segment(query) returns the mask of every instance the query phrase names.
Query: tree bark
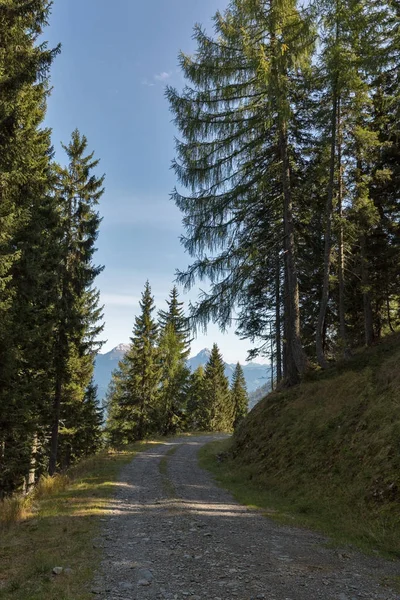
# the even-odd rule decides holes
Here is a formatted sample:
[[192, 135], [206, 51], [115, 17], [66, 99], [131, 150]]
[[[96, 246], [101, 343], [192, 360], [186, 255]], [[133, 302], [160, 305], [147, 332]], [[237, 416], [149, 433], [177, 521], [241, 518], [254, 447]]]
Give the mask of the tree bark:
[[62, 371], [59, 366], [57, 370], [55, 393], [53, 405], [53, 417], [51, 433], [49, 466], [48, 471], [50, 476], [55, 474], [57, 463], [58, 447], [59, 425], [61, 408], [62, 392]]
[[290, 168], [288, 151], [287, 124], [282, 120], [280, 127], [279, 143], [282, 168], [282, 182], [284, 206], [284, 243], [285, 259], [284, 263], [285, 269], [285, 309], [286, 337], [287, 369], [286, 378], [288, 385], [296, 385], [300, 380], [301, 376], [306, 370], [307, 361], [301, 340], [300, 327], [300, 314], [298, 281], [296, 263], [296, 254], [294, 230], [292, 196], [290, 186]]
[[31, 453], [30, 466], [27, 479], [27, 492], [29, 493], [35, 484], [36, 480], [37, 457], [38, 445], [38, 436], [36, 432], [33, 437]]
[[333, 91], [331, 121], [331, 140], [330, 161], [329, 178], [325, 211], [324, 253], [323, 281], [321, 298], [316, 330], [316, 354], [319, 365], [323, 368], [327, 367], [323, 344], [323, 336], [329, 297], [329, 280], [331, 260], [332, 240], [332, 217], [336, 159], [336, 146], [337, 126], [338, 104], [337, 86], [335, 82]]
[[366, 346], [371, 346], [373, 343], [375, 338], [373, 326], [373, 313], [372, 308], [369, 275], [368, 260], [366, 254], [366, 237], [363, 233], [361, 240], [361, 274], [364, 316], [364, 320], [365, 342]]
[[350, 352], [347, 335], [345, 317], [346, 312], [345, 291], [345, 278], [344, 271], [345, 267], [344, 246], [343, 213], [343, 191], [342, 156], [342, 137], [341, 114], [341, 105], [340, 98], [338, 98], [337, 112], [338, 116], [337, 126], [338, 146], [338, 213], [339, 221], [338, 244], [338, 272], [339, 294], [339, 304], [338, 308], [339, 316], [339, 336], [343, 353], [343, 358], [347, 360], [350, 356]]
[[391, 317], [390, 300], [389, 291], [387, 291], [386, 296], [386, 304], [388, 323], [391, 332], [394, 333], [395, 333], [395, 329], [394, 329], [392, 324]]
[[278, 385], [282, 379], [282, 353], [281, 326], [281, 281], [280, 266], [279, 253], [277, 253], [276, 266], [275, 291], [275, 319], [276, 351], [276, 384]]

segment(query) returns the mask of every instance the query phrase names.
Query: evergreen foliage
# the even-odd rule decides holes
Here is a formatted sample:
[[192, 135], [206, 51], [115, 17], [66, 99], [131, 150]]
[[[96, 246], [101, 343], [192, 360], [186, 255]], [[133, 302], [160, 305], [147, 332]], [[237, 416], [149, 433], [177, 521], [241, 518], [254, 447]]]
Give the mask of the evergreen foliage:
[[232, 378], [231, 389], [231, 400], [233, 408], [233, 427], [236, 429], [239, 424], [248, 413], [248, 400], [249, 402], [243, 370], [239, 362], [237, 364]]
[[168, 311], [159, 311], [160, 338], [159, 343], [159, 358], [161, 368], [159, 398], [159, 422], [160, 431], [164, 434], [174, 433], [184, 426], [184, 419], [188, 380], [190, 372], [186, 365], [190, 350], [189, 331], [183, 308], [183, 303], [178, 301], [178, 289], [174, 286], [167, 301]]
[[[141, 298], [140, 305], [141, 312], [135, 319], [130, 348], [120, 363], [118, 370], [114, 372], [108, 396], [108, 415], [107, 430], [111, 444], [118, 445], [139, 440], [156, 431], [160, 419], [159, 396], [159, 388], [161, 375], [158, 325], [153, 318], [152, 314], [155, 309], [154, 302], [149, 282], [147, 281]], [[169, 408], [165, 411], [168, 424], [174, 421]]]
[[198, 409], [199, 421], [199, 428], [206, 431], [231, 431], [233, 426], [234, 412], [229, 386], [228, 380], [224, 373], [224, 362], [217, 345], [215, 343], [212, 348], [210, 357], [207, 363], [204, 371], [203, 388], [203, 400]]
[[187, 394], [187, 415], [186, 419], [187, 427], [192, 430], [201, 430], [203, 425], [202, 420], [202, 406], [205, 400], [204, 383], [204, 367], [201, 365], [190, 375]]
[[[29, 488], [40, 474], [49, 468], [53, 473], [57, 464], [65, 465], [99, 446], [99, 416], [95, 416], [95, 388], [90, 385], [94, 356], [100, 344], [93, 342], [100, 332], [101, 310], [98, 306], [98, 293], [93, 287], [94, 279], [101, 269], [93, 265], [92, 259], [100, 220], [94, 208], [101, 196], [103, 179], [97, 179], [92, 172], [99, 162], [84, 156], [87, 140], [75, 131], [71, 144], [66, 148], [70, 161], [69, 169], [63, 169], [54, 163], [50, 130], [43, 126], [49, 89], [49, 69], [60, 48], [49, 49], [41, 39], [53, 4], [48, 0], [3, 0], [0, 4], [0, 381], [0, 496]], [[61, 446], [57, 448], [60, 418], [62, 435]]]
[[158, 314], [158, 319], [160, 331], [164, 331], [169, 324], [170, 324], [183, 345], [182, 348], [182, 358], [187, 359], [190, 352], [190, 329], [187, 318], [184, 313], [183, 305], [184, 303], [179, 301], [179, 294], [176, 286], [173, 286], [169, 298], [167, 301], [168, 311], [160, 310]]
[[48, 89], [49, 69], [60, 48], [48, 49], [46, 43], [39, 41], [48, 18], [51, 3], [45, 0], [24, 3], [7, 0], [0, 5], [0, 36], [2, 49], [0, 55], [0, 390], [0, 496], [27, 486], [29, 472], [38, 455], [36, 450], [38, 443], [43, 443], [46, 435], [46, 418], [50, 400], [52, 351], [51, 340], [53, 317], [52, 308], [56, 297], [55, 280], [58, 235], [56, 209], [52, 195], [54, 180], [51, 164], [52, 152], [49, 130], [43, 127]]
[[310, 363], [317, 361], [324, 369], [336, 357], [348, 359], [353, 346], [373, 344], [381, 335], [399, 328], [399, 202], [400, 192], [398, 163], [399, 133], [399, 2], [363, 2], [325, 1], [300, 6], [296, 0], [231, 0], [225, 13], [214, 15], [215, 35], [210, 37], [200, 25], [193, 30], [197, 48], [194, 56], [180, 55], [180, 65], [187, 82], [182, 92], [167, 87], [167, 96], [181, 137], [176, 144], [177, 156], [172, 165], [184, 190], [174, 190], [172, 197], [182, 212], [186, 233], [181, 242], [194, 260], [186, 271], [178, 273], [178, 280], [188, 288], [205, 278], [211, 281], [209, 292], [202, 292], [191, 309], [193, 323], [204, 328], [211, 319], [224, 329], [232, 324], [235, 310], [238, 334], [256, 344], [249, 356], [268, 353], [275, 362], [278, 383], [282, 376], [286, 385], [296, 384]]
[[[59, 182], [57, 192], [63, 237], [61, 241], [62, 253], [59, 269], [59, 298], [57, 306], [56, 346], [54, 360], [55, 379], [50, 451], [49, 473], [54, 474], [58, 460], [64, 465], [70, 464], [74, 453], [71, 440], [79, 430], [80, 424], [77, 418], [80, 413], [86, 390], [90, 383], [93, 372], [95, 355], [101, 346], [98, 337], [104, 327], [101, 323], [102, 309], [99, 305], [99, 293], [93, 286], [96, 277], [104, 267], [93, 265], [93, 258], [99, 225], [101, 220], [97, 211], [97, 205], [104, 191], [103, 186], [104, 176], [98, 178], [93, 172], [100, 162], [94, 158], [94, 153], [87, 154], [87, 139], [75, 129], [69, 146], [63, 146], [69, 160], [68, 169], [59, 169]], [[61, 457], [58, 450], [59, 434], [61, 434]], [[59, 430], [60, 419], [63, 423], [63, 429]]]

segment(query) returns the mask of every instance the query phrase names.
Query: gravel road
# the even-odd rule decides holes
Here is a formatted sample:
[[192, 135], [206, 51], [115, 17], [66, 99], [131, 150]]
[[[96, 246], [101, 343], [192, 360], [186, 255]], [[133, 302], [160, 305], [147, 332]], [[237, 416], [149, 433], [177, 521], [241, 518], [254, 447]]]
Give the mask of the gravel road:
[[103, 548], [103, 560], [92, 586], [93, 597], [108, 600], [257, 600], [378, 600], [400, 600], [400, 595], [384, 583], [400, 573], [400, 564], [362, 555], [352, 551], [329, 548], [325, 537], [306, 530], [279, 525], [234, 501], [231, 495], [217, 486], [210, 475], [198, 467], [197, 452], [202, 445], [220, 436], [215, 435], [177, 439], [155, 446], [138, 455], [122, 472], [117, 493], [110, 508], [110, 514], [104, 521], [101, 537], [95, 542]]

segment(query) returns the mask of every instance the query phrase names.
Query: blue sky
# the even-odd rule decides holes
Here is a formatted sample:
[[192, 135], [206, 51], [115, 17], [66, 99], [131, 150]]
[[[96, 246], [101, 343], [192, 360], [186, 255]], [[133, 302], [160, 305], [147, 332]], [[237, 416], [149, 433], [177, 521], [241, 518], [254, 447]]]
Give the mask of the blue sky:
[[[55, 0], [49, 26], [45, 36], [51, 45], [61, 42], [62, 52], [53, 65], [52, 74], [53, 93], [49, 101], [47, 122], [53, 129], [53, 140], [59, 161], [65, 159], [59, 151], [61, 141], [67, 143], [73, 130], [77, 127], [87, 136], [90, 147], [101, 160], [100, 171], [106, 174], [106, 192], [101, 202], [100, 211], [103, 217], [98, 244], [97, 261], [106, 267], [97, 282], [105, 308], [104, 352], [129, 339], [141, 292], [148, 277], [158, 308], [164, 308], [177, 268], [184, 269], [191, 261], [179, 244], [179, 236], [182, 232], [180, 213], [168, 197], [176, 182], [170, 166], [174, 153], [174, 128], [164, 93], [166, 83], [179, 87], [184, 83], [178, 67], [177, 55], [180, 49], [189, 53], [195, 49], [191, 32], [196, 21], [211, 29], [211, 18], [216, 11], [226, 8], [227, 0], [117, 0], [111, 4], [109, 0]], [[222, 335], [216, 326], [210, 325], [207, 336], [199, 335], [192, 345], [193, 354], [216, 340], [227, 362], [244, 361], [250, 344], [240, 340], [232, 333]], [[185, 301], [189, 296], [182, 294], [181, 299]]]

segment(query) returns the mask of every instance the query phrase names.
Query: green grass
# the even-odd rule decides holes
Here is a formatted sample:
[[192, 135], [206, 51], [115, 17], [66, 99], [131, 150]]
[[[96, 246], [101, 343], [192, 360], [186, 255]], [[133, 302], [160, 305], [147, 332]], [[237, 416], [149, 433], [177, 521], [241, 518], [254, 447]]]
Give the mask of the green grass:
[[358, 354], [348, 363], [343, 363], [322, 373], [312, 375], [298, 387], [269, 395], [255, 407], [232, 440], [211, 444], [202, 450], [201, 463], [213, 472], [222, 485], [231, 490], [240, 502], [257, 507], [281, 522], [316, 528], [332, 537], [335, 542], [350, 543], [370, 552], [378, 551], [387, 556], [400, 558], [400, 336], [392, 336], [377, 347]]
[[[92, 576], [100, 561], [100, 550], [92, 543], [101, 525], [100, 518], [107, 514], [109, 501], [117, 486], [116, 480], [123, 465], [131, 461], [137, 452], [146, 449], [151, 442], [137, 443], [128, 449], [117, 452], [104, 452], [81, 463], [68, 472], [68, 480], [60, 484], [60, 478], [45, 479], [40, 483], [31, 503], [19, 514], [20, 522], [12, 522], [11, 518], [0, 520], [0, 600], [88, 600], [93, 597], [90, 587]], [[52, 575], [52, 569], [56, 566], [73, 569], [70, 574]]]

